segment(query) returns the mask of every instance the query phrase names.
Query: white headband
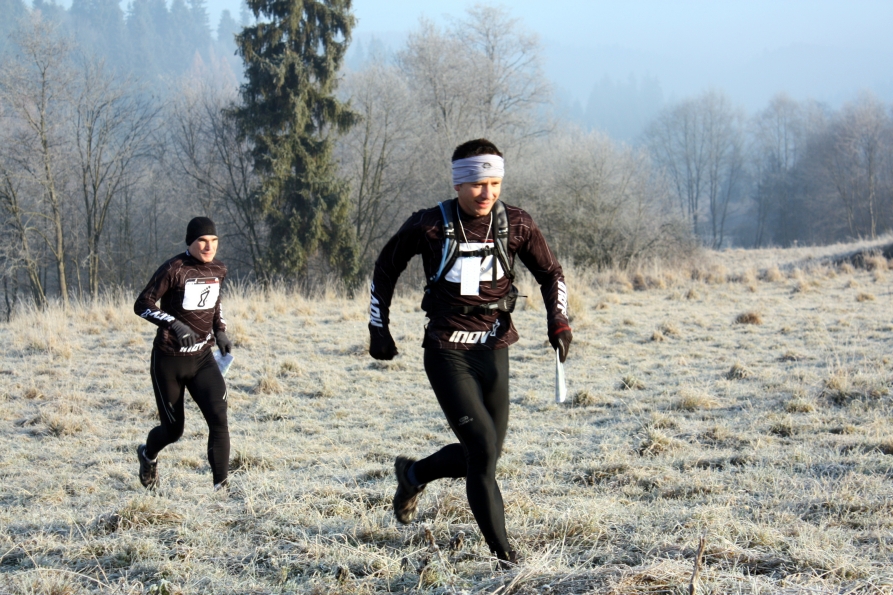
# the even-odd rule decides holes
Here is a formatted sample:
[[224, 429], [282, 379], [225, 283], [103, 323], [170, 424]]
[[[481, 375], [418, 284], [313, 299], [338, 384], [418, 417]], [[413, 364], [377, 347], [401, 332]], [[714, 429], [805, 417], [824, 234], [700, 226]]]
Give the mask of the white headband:
[[452, 177], [454, 185], [469, 182], [476, 182], [488, 178], [503, 178], [505, 171], [503, 158], [497, 155], [486, 154], [460, 159], [452, 162]]

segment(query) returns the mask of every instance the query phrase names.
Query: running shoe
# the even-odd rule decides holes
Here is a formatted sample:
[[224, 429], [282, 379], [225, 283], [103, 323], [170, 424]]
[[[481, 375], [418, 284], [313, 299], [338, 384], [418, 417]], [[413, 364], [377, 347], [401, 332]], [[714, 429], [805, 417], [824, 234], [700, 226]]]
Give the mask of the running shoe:
[[407, 477], [407, 472], [409, 468], [416, 460], [414, 459], [402, 456], [398, 456], [395, 460], [395, 474], [398, 484], [393, 501], [394, 512], [397, 520], [403, 524], [407, 524], [413, 521], [416, 515], [419, 496], [424, 489], [425, 485], [416, 486], [412, 485]]
[[497, 555], [499, 569], [505, 571], [515, 568], [519, 563], [519, 556], [515, 550], [511, 550], [501, 555]]
[[157, 460], [150, 460], [145, 456], [146, 444], [138, 445], [137, 452], [140, 465], [139, 472], [139, 478], [142, 485], [147, 488], [151, 489], [155, 488], [158, 480], [157, 473]]

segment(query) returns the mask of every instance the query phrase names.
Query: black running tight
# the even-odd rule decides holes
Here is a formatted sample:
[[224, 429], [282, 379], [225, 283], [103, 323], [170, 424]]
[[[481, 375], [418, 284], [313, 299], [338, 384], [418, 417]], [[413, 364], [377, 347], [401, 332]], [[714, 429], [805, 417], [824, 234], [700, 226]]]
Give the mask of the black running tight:
[[508, 348], [489, 351], [438, 350], [427, 348], [424, 355], [425, 370], [441, 407], [459, 443], [446, 446], [430, 456], [417, 462], [413, 468], [416, 480], [423, 484], [441, 478], [466, 478], [466, 491], [471, 510], [491, 551], [503, 558], [510, 550], [506, 534], [503, 500], [495, 478], [496, 466], [507, 430], [509, 402], [508, 379], [509, 375]]
[[184, 389], [188, 389], [190, 394], [202, 413], [209, 427], [207, 453], [215, 485], [225, 481], [228, 475], [230, 448], [227, 414], [227, 393], [225, 383], [213, 356], [212, 347], [204, 350], [197, 355], [181, 356], [163, 355], [153, 348], [151, 358], [150, 371], [161, 423], [150, 431], [146, 443], [146, 456], [153, 460], [164, 447], [179, 440], [184, 430]]

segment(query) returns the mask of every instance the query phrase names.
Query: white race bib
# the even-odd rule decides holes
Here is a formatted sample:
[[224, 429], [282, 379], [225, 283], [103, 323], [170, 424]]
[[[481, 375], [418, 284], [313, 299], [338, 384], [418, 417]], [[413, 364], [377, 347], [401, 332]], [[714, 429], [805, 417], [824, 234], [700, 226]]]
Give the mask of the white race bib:
[[456, 260], [460, 265], [460, 294], [464, 296], [475, 296], [479, 295], [481, 264], [481, 257], [461, 257]]
[[220, 282], [218, 277], [210, 278], [188, 279], [185, 285], [184, 297], [182, 306], [184, 310], [200, 310], [213, 309], [217, 303], [220, 290]]
[[477, 270], [477, 285], [483, 281], [492, 281], [492, 267], [496, 266], [497, 280], [503, 278], [504, 274], [502, 267], [498, 259], [493, 256], [487, 256], [482, 259], [477, 257], [478, 265], [465, 266], [463, 262], [472, 258], [460, 256], [462, 252], [470, 252], [495, 245], [491, 243], [469, 242], [471, 243], [461, 243], [459, 247], [459, 257], [444, 277], [447, 282], [458, 283], [464, 283], [460, 290], [461, 295], [479, 295], [479, 287], [469, 293], [465, 292], [464, 275], [469, 275], [468, 283], [470, 288], [471, 281], [470, 277], [475, 269]]

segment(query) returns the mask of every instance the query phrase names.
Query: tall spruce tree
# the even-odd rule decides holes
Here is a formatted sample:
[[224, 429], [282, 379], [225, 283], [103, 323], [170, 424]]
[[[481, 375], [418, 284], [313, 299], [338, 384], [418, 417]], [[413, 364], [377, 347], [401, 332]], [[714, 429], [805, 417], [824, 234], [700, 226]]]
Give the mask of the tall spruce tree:
[[351, 0], [248, 0], [247, 5], [257, 19], [255, 23], [244, 27], [236, 40], [239, 53], [245, 64], [245, 82], [241, 88], [241, 103], [233, 112], [246, 138], [252, 143], [255, 168], [262, 178], [260, 193], [270, 231], [265, 267], [268, 278], [308, 273], [313, 265], [322, 264], [335, 270], [350, 285], [354, 280], [357, 267], [356, 241], [349, 219], [349, 197], [347, 183], [338, 177], [333, 155], [334, 135], [344, 132], [357, 121], [357, 115], [335, 96], [338, 75], [355, 21], [351, 11]]

